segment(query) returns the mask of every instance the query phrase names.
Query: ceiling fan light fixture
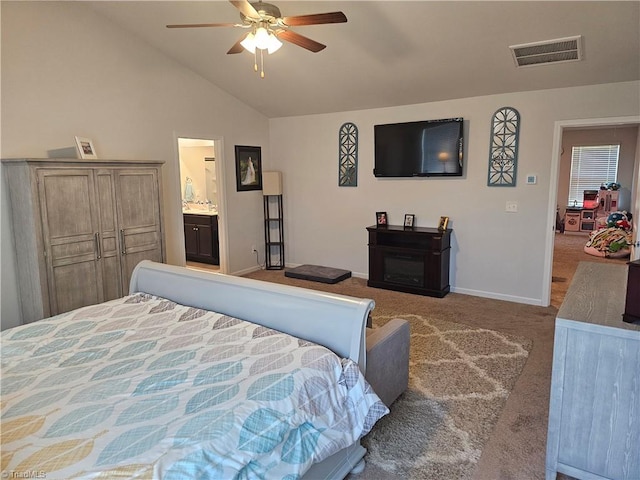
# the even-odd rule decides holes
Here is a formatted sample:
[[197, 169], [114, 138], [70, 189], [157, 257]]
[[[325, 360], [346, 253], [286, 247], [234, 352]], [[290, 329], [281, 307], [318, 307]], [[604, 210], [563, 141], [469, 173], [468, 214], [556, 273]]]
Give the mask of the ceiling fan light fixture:
[[251, 53], [255, 53], [256, 48], [256, 44], [255, 35], [251, 32], [246, 35], [245, 39], [240, 42], [240, 43], [247, 51]]
[[264, 53], [271, 54], [279, 50], [282, 45], [281, 39], [299, 46], [309, 51], [316, 53], [322, 50], [327, 46], [288, 29], [292, 26], [316, 25], [348, 22], [343, 12], [333, 12], [282, 17], [279, 8], [274, 5], [262, 1], [240, 0], [229, 0], [232, 5], [239, 10], [242, 24], [222, 23], [209, 23], [165, 25], [170, 28], [225, 27], [239, 27], [252, 30], [241, 39], [237, 41], [226, 54], [238, 54], [246, 50], [254, 55], [254, 70], [258, 72], [258, 52], [261, 66], [260, 75], [264, 79]]
[[269, 42], [267, 46], [267, 50], [270, 55], [278, 50], [279, 50], [282, 45], [282, 43], [274, 34], [270, 34], [269, 38]]
[[267, 49], [269, 45], [269, 41], [271, 36], [270, 32], [264, 27], [260, 26], [256, 30], [254, 38], [255, 38], [255, 44], [256, 48], [263, 50]]
[[245, 38], [240, 44], [248, 51], [255, 54], [256, 49], [265, 50], [270, 54], [276, 52], [282, 45], [282, 43], [274, 34], [263, 27], [259, 27], [254, 34], [253, 32], [248, 33]]

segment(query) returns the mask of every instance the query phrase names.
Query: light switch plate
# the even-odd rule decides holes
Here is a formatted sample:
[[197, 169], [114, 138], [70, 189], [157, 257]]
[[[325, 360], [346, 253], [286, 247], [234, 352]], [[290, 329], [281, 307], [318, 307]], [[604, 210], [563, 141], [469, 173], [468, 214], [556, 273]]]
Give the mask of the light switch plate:
[[507, 201], [506, 203], [506, 207], [505, 211], [509, 213], [517, 213], [518, 211], [518, 203], [515, 201]]
[[526, 179], [526, 183], [530, 185], [533, 185], [537, 183], [537, 176], [535, 175], [527, 175]]

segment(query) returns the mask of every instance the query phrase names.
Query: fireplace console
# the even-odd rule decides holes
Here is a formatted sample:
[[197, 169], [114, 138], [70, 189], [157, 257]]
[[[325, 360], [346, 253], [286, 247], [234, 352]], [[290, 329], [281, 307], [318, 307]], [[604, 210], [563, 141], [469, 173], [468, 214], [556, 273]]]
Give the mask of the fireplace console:
[[382, 227], [373, 226], [367, 227], [369, 239], [368, 243], [369, 253], [369, 275], [368, 286], [443, 298], [450, 291], [449, 277], [450, 243], [451, 229], [441, 231], [435, 228], [414, 227], [410, 228], [389, 225]]

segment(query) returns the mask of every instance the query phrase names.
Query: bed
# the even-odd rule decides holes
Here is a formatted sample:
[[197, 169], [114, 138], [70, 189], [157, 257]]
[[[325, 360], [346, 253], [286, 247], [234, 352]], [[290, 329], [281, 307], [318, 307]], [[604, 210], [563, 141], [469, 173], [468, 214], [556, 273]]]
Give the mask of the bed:
[[270, 478], [291, 480], [301, 478], [340, 478], [362, 469], [365, 451], [358, 441], [388, 410], [365, 381], [365, 323], [375, 303], [371, 301], [144, 261], [134, 269], [128, 297], [86, 307], [2, 332], [2, 470], [12, 477], [81, 478], [199, 479], [212, 478]]

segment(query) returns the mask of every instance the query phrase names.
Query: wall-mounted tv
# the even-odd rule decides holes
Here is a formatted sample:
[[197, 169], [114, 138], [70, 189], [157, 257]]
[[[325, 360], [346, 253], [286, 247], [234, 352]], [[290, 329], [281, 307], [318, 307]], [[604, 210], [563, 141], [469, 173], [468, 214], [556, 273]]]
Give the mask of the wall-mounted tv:
[[451, 118], [453, 119], [431, 120], [380, 125], [374, 125], [375, 159], [373, 174], [377, 177], [449, 176], [463, 176], [463, 118]]

